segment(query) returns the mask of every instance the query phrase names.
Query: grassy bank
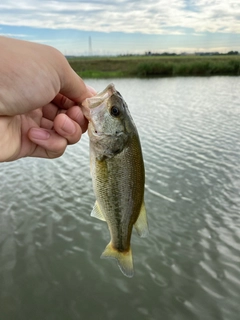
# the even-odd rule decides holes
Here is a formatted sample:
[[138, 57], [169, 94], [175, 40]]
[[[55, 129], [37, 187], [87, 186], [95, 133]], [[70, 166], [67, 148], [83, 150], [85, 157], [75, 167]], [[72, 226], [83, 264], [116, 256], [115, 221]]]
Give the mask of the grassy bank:
[[69, 58], [68, 60], [73, 69], [84, 78], [136, 77], [152, 77], [175, 76], [201, 76], [224, 75], [240, 75], [240, 56], [224, 56], [220, 55], [216, 56], [196, 56], [135, 56], [113, 57], [83, 57]]

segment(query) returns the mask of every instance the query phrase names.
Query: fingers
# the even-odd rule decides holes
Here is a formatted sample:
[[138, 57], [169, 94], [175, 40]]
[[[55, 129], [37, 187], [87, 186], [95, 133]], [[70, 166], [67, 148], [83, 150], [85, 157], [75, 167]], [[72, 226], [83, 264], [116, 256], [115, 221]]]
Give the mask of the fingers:
[[58, 134], [66, 139], [68, 144], [73, 144], [79, 141], [81, 137], [82, 133], [82, 130], [78, 123], [69, 118], [66, 114], [60, 114], [55, 118], [54, 123], [54, 128], [55, 130]]
[[[64, 113], [68, 114], [71, 118], [79, 123], [81, 126], [83, 121], [85, 125], [85, 122], [81, 107], [76, 105], [76, 103], [68, 99], [60, 94], [58, 94], [52, 102], [46, 105], [42, 108], [43, 116], [45, 118], [49, 120], [53, 121], [58, 114], [60, 113]], [[92, 89], [91, 89], [93, 93], [96, 90]], [[77, 114], [77, 118], [75, 118], [75, 114]]]
[[73, 106], [77, 104], [73, 101], [69, 99], [65, 96], [59, 93], [53, 100], [52, 103], [59, 108], [64, 109], [68, 109]]
[[59, 108], [55, 105], [52, 103], [50, 103], [46, 105], [42, 108], [43, 116], [43, 117], [49, 120], [53, 121], [56, 116], [59, 112]]
[[53, 127], [53, 121], [50, 120], [45, 118], [42, 118], [40, 123], [40, 127], [46, 129], [51, 130]]
[[87, 130], [88, 125], [88, 121], [87, 120], [84, 116], [80, 107], [78, 106], [73, 106], [73, 107], [68, 110], [67, 109], [66, 115], [67, 115], [73, 120], [79, 124], [82, 130], [82, 134], [83, 133]]
[[37, 145], [37, 146], [31, 155], [33, 157], [49, 158], [51, 159], [59, 157], [63, 154], [66, 148], [67, 144], [67, 140], [56, 133], [55, 131], [38, 128], [31, 128], [28, 133], [28, 135], [29, 139]]
[[74, 106], [72, 107], [67, 110], [63, 110], [59, 109], [54, 105], [52, 104], [48, 104], [47, 106], [43, 107], [43, 117], [41, 121], [41, 126], [42, 128], [51, 129], [53, 128], [53, 122], [54, 124], [56, 118], [58, 118], [60, 114], [65, 114], [71, 119], [78, 123], [81, 128], [83, 133], [87, 130], [88, 122], [84, 116], [80, 107], [78, 106]]
[[77, 143], [80, 139], [83, 131], [81, 127], [78, 122], [82, 124], [84, 129], [84, 120], [87, 120], [82, 116], [82, 112], [78, 113], [79, 107], [75, 106], [66, 112], [72, 113], [72, 117], [76, 119], [77, 121], [72, 120], [67, 114], [58, 114], [53, 123], [54, 130], [47, 129], [48, 125], [47, 123], [46, 128], [31, 128], [28, 133], [29, 139], [37, 145], [37, 146], [32, 155], [32, 156], [36, 157], [53, 158], [59, 157], [63, 154], [65, 150], [67, 145]]

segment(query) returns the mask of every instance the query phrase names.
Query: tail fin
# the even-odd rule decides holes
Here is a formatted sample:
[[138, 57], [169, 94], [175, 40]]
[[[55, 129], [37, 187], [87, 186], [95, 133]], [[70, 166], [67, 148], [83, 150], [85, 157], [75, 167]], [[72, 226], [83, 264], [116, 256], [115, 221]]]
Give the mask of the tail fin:
[[104, 251], [101, 256], [101, 258], [105, 258], [116, 259], [118, 263], [118, 265], [120, 269], [124, 275], [130, 278], [133, 277], [134, 273], [133, 267], [132, 252], [130, 247], [129, 251], [123, 252], [118, 251], [112, 247], [111, 241], [106, 247]]

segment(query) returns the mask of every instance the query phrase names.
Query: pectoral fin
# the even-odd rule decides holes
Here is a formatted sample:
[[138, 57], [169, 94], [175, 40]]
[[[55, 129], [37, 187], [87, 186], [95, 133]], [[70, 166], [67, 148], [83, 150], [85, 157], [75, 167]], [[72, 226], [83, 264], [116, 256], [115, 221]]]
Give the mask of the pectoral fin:
[[147, 219], [146, 211], [144, 202], [143, 201], [141, 208], [139, 216], [137, 220], [134, 225], [135, 228], [137, 232], [140, 237], [147, 237], [149, 233]]
[[118, 265], [120, 269], [124, 275], [130, 278], [133, 277], [134, 273], [133, 264], [131, 247], [128, 251], [124, 252], [121, 252], [115, 249], [110, 242], [105, 249], [101, 256], [101, 258], [107, 258], [116, 259], [118, 263]]
[[96, 201], [91, 213], [91, 216], [103, 221], [107, 221], [106, 220], [101, 210], [97, 201]]

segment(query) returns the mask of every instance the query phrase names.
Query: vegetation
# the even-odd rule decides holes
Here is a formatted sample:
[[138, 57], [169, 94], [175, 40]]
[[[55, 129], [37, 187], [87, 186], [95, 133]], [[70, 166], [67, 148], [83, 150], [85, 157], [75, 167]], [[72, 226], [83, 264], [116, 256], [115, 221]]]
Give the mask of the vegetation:
[[76, 57], [68, 58], [69, 63], [76, 72], [84, 78], [102, 78], [125, 77], [155, 77], [178, 76], [202, 76], [225, 75], [240, 75], [240, 55], [227, 55], [205, 56], [188, 55], [184, 56], [169, 55], [163, 56], [164, 55], [159, 56], [131, 56], [109, 57]]

